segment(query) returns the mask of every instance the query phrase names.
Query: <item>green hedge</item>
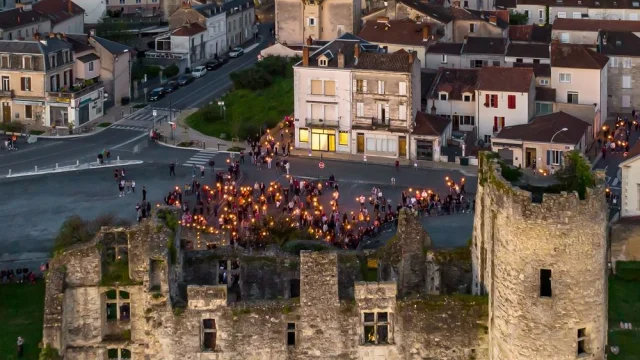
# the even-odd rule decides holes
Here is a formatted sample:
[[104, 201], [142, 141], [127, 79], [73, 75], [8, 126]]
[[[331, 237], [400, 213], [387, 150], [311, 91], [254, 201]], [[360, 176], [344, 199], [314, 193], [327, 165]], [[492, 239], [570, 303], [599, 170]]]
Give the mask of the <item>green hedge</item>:
[[180, 70], [178, 66], [174, 64], [171, 65], [164, 69], [163, 73], [166, 78], [170, 78], [175, 76], [179, 74]]
[[640, 261], [617, 261], [616, 264], [616, 274], [619, 278], [630, 281], [640, 281]]

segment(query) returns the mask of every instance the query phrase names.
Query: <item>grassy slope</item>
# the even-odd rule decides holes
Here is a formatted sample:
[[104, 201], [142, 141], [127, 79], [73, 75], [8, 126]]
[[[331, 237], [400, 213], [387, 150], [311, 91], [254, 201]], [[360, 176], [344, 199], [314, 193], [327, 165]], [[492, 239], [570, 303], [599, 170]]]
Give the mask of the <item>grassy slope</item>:
[[45, 283], [41, 279], [36, 285], [18, 284], [0, 284], [0, 327], [2, 334], [0, 337], [0, 359], [7, 360], [12, 360], [17, 359], [16, 342], [18, 336], [22, 336], [25, 340], [24, 360], [37, 360], [39, 352], [38, 345], [42, 338], [44, 307]]

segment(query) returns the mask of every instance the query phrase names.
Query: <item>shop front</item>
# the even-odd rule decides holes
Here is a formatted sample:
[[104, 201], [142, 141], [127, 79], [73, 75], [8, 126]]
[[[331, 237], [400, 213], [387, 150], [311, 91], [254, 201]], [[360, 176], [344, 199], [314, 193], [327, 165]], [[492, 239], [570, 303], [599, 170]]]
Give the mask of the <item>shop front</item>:
[[396, 158], [398, 157], [403, 158], [407, 158], [407, 136], [403, 134], [399, 135], [386, 133], [364, 132], [356, 132], [356, 144], [355, 149], [357, 153], [374, 156], [391, 157]]
[[298, 138], [299, 148], [307, 148], [315, 151], [336, 152], [337, 136], [337, 129], [321, 128], [298, 128]]
[[20, 99], [16, 98], [13, 101], [15, 112], [19, 114], [19, 118], [26, 124], [41, 124], [44, 116], [45, 106], [45, 101], [40, 101], [28, 99]]
[[73, 106], [73, 113], [71, 119], [74, 122], [75, 126], [80, 126], [88, 122], [103, 116], [103, 90], [101, 89], [77, 99], [74, 99], [72, 104]]
[[55, 98], [49, 101], [48, 101], [45, 108], [45, 112], [47, 115], [45, 118], [45, 126], [68, 126], [69, 122], [69, 117], [70, 103], [71, 99], [65, 98]]
[[435, 159], [434, 148], [434, 141], [425, 139], [416, 139], [416, 159], [419, 160], [433, 161]]

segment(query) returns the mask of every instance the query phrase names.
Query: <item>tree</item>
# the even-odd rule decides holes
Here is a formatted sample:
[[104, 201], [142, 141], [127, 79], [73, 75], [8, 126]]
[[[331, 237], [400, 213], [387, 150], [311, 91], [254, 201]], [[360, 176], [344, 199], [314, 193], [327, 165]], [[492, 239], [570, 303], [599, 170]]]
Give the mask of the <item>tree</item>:
[[511, 11], [510, 14], [509, 21], [510, 25], [526, 25], [528, 22], [528, 15], [525, 13], [521, 13], [513, 11]]
[[47, 344], [41, 349], [38, 360], [61, 360], [62, 358], [59, 354], [58, 350], [54, 348], [49, 344]]
[[550, 18], [549, 20], [550, 14], [550, 9], [549, 5], [545, 5], [545, 25], [547, 25], [547, 27], [550, 23]]
[[590, 165], [585, 159], [579, 151], [572, 151], [565, 154], [564, 167], [557, 172], [555, 176], [557, 181], [559, 182], [566, 191], [576, 191], [581, 199], [585, 199], [586, 193], [586, 189], [595, 186], [595, 178]]
[[72, 215], [64, 221], [54, 241], [53, 249], [54, 253], [62, 251], [70, 246], [92, 240], [103, 226], [125, 226], [130, 224], [126, 220], [120, 219], [112, 214], [105, 214], [97, 217], [93, 220], [86, 220], [77, 215]]

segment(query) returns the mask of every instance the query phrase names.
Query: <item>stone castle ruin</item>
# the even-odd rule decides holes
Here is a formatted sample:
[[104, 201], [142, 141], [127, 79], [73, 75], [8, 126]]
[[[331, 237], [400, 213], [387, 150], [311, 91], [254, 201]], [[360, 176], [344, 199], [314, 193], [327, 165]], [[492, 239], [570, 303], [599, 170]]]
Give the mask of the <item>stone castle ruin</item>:
[[[126, 359], [146, 360], [275, 359], [487, 359], [487, 297], [460, 294], [439, 295], [441, 285], [440, 254], [429, 249], [430, 240], [412, 211], [403, 210], [400, 215], [398, 235], [384, 247], [372, 253], [333, 251], [302, 251], [297, 255], [271, 250], [250, 253], [227, 247], [198, 251], [186, 251], [180, 227], [171, 225], [167, 209], [161, 209], [165, 221], [156, 216], [130, 228], [103, 228], [92, 242], [76, 245], [59, 254], [51, 261], [47, 282], [45, 305], [44, 343], [57, 349], [65, 360]], [[470, 273], [466, 284], [471, 285]], [[442, 261], [443, 268], [450, 263]]]
[[[487, 157], [481, 157], [472, 246], [473, 294], [488, 294], [489, 359], [518, 360], [549, 359], [560, 360], [581, 358], [605, 359], [607, 338], [607, 207], [604, 194], [605, 188], [601, 185], [588, 189], [584, 200], [580, 200], [577, 193], [533, 194], [511, 185], [500, 174], [500, 169], [495, 162]], [[595, 174], [599, 183], [604, 174]]]

